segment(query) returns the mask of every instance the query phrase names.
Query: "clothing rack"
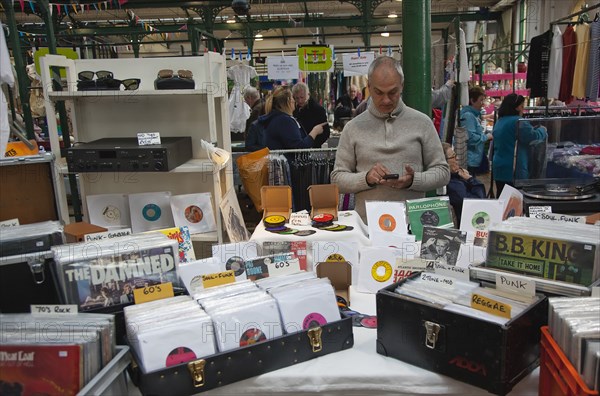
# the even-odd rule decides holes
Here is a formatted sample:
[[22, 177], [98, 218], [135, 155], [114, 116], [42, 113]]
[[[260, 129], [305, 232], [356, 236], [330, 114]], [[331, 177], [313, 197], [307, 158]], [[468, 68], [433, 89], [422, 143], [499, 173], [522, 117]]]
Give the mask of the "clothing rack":
[[277, 154], [294, 153], [315, 152], [328, 152], [337, 151], [337, 147], [333, 147], [335, 148], [319, 148], [297, 149], [287, 149], [273, 150], [269, 150], [269, 154]]
[[[567, 24], [573, 22], [569, 22], [570, 19], [587, 13], [592, 10], [600, 8], [600, 3], [590, 6], [584, 7], [579, 11], [558, 19], [550, 22], [550, 31], [553, 35], [553, 30], [554, 25], [558, 25]], [[546, 107], [546, 114], [548, 114], [549, 106], [548, 94], [548, 90], [546, 90], [546, 95], [545, 99]], [[595, 17], [594, 19], [594, 23], [599, 23]]]

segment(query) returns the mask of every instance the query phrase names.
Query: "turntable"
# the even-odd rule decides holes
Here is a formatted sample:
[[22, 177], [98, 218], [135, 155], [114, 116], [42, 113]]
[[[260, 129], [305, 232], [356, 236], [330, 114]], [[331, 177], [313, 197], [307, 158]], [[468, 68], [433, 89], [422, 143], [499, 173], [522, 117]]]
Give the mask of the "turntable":
[[516, 187], [520, 189], [524, 196], [524, 207], [544, 205], [552, 206], [553, 211], [559, 213], [573, 213], [596, 212], [600, 211], [600, 178], [569, 179], [541, 179], [519, 180], [515, 182]]

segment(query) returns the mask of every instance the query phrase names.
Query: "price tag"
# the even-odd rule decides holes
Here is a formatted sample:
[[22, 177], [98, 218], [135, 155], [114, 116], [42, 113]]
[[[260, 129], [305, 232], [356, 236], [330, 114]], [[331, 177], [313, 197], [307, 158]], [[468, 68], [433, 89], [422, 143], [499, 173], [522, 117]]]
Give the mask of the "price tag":
[[75, 315], [78, 313], [78, 309], [77, 305], [31, 305], [30, 307], [32, 315], [43, 315], [64, 314]]
[[552, 213], [552, 207], [550, 206], [529, 206], [528, 211], [529, 211], [529, 215], [530, 217], [534, 217], [536, 213]]
[[136, 304], [148, 302], [161, 299], [173, 297], [174, 295], [173, 287], [171, 282], [139, 288], [134, 289], [134, 300]]
[[310, 216], [308, 213], [298, 212], [296, 213], [292, 213], [290, 217], [290, 223], [291, 225], [300, 226], [307, 226], [311, 224], [311, 221]]
[[139, 132], [141, 133], [137, 133], [138, 143], [139, 146], [150, 145], [154, 145], [161, 144], [160, 133], [158, 132]]
[[227, 284], [235, 282], [235, 275], [233, 270], [232, 270], [222, 272], [202, 275], [202, 283], [204, 288], [207, 288]]
[[277, 261], [274, 261], [268, 264], [268, 268], [269, 276], [279, 276], [297, 272], [301, 271], [299, 258], [294, 257], [289, 259]]
[[496, 274], [496, 289], [503, 290], [512, 293], [534, 297], [535, 295], [535, 282], [527, 278], [521, 276], [513, 275], [500, 274]]
[[478, 310], [498, 316], [510, 319], [511, 317], [511, 305], [499, 302], [495, 300], [488, 297], [473, 293], [471, 296], [471, 308]]

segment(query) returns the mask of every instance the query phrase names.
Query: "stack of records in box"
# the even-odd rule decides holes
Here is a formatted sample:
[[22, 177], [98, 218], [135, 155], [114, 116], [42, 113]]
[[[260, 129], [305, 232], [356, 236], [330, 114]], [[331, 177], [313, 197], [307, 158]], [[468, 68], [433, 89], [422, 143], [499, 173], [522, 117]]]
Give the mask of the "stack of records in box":
[[80, 311], [100, 310], [104, 312], [116, 312], [133, 303], [134, 289], [171, 282], [176, 295], [184, 291], [175, 270], [179, 264], [178, 249], [178, 242], [160, 233], [134, 235], [91, 243], [82, 243], [58, 246], [53, 248], [55, 271], [63, 302], [78, 305]]
[[55, 286], [47, 263], [52, 257], [51, 247], [64, 243], [63, 227], [60, 222], [54, 221], [43, 222], [4, 228], [0, 228], [0, 312], [29, 312], [31, 304], [51, 304], [59, 302]]
[[554, 294], [570, 296], [589, 295], [591, 286], [599, 283], [600, 273], [600, 240], [598, 236], [598, 227], [584, 224], [563, 224], [559, 227], [554, 223], [543, 220], [521, 217], [513, 217], [501, 223], [490, 226], [486, 261], [483, 265], [472, 268], [472, 275], [482, 280], [495, 280], [495, 273], [515, 273], [531, 277], [535, 281], [537, 290]]

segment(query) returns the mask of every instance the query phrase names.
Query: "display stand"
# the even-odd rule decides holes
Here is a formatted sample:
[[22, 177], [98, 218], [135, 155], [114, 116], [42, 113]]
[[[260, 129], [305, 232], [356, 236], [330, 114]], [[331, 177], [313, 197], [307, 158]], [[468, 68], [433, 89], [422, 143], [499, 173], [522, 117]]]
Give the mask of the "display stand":
[[[192, 136], [193, 159], [169, 172], [79, 173], [79, 185], [85, 214], [88, 214], [85, 197], [92, 194], [170, 191], [173, 195], [206, 192], [212, 192], [217, 228], [217, 233], [192, 234], [192, 242], [223, 242], [223, 230], [219, 207], [222, 196], [233, 186], [231, 161], [218, 167], [209, 159], [206, 151], [201, 146], [201, 140], [211, 141], [230, 153], [229, 118], [227, 104], [227, 84], [224, 57], [217, 53], [209, 52], [199, 57], [125, 59], [71, 60], [62, 56], [50, 55], [41, 58], [41, 73], [46, 101], [46, 109], [51, 149], [56, 156], [55, 178], [63, 177], [67, 172], [66, 162], [60, 150], [58, 127], [56, 118], [49, 115], [56, 114], [55, 103], [64, 100], [70, 112], [75, 144], [105, 138], [134, 137], [141, 132], [159, 132], [161, 137]], [[141, 78], [139, 90], [119, 91], [106, 90], [88, 91], [77, 91], [78, 72], [106, 70], [112, 72], [115, 79]], [[156, 90], [154, 84], [158, 71], [163, 69], [179, 70], [186, 69], [192, 71], [196, 89]], [[55, 66], [65, 68], [67, 89], [62, 91], [54, 91], [49, 68]], [[69, 219], [64, 186], [59, 182], [59, 211], [63, 219]]]

